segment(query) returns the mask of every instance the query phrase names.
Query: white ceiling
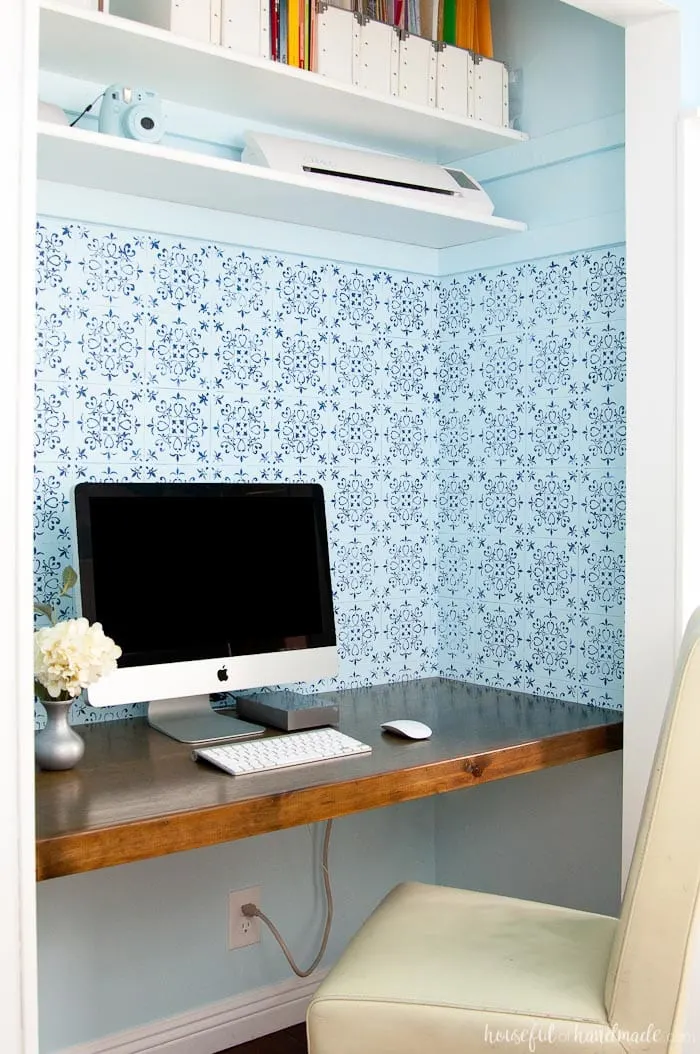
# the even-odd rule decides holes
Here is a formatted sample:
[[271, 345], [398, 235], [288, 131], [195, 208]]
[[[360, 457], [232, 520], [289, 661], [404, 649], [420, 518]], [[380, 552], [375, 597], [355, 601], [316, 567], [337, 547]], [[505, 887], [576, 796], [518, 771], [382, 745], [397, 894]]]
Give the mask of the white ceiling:
[[631, 25], [659, 15], [666, 14], [677, 9], [673, 3], [662, 0], [562, 0], [566, 3], [594, 15], [623, 26]]

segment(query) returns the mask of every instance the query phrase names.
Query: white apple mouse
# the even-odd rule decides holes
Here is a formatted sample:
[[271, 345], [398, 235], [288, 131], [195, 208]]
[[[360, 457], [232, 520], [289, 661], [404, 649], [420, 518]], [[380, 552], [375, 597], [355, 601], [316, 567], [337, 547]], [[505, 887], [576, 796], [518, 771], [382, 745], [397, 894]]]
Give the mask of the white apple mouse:
[[393, 720], [382, 724], [382, 729], [387, 732], [405, 738], [415, 740], [420, 740], [429, 738], [432, 734], [432, 729], [423, 723], [415, 720], [405, 719]]

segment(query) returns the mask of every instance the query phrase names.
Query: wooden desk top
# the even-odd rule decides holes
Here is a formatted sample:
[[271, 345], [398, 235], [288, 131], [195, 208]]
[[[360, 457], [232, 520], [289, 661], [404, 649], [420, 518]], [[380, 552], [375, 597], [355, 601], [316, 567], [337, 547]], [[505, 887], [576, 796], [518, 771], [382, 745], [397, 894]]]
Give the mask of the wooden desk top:
[[[191, 761], [191, 748], [152, 730], [144, 719], [108, 722], [79, 728], [87, 743], [84, 759], [73, 771], [37, 773], [37, 878], [42, 880], [206, 846], [462, 788], [620, 749], [623, 743], [621, 713], [437, 678], [423, 680], [323, 695], [340, 702], [341, 730], [373, 746], [370, 755], [244, 777], [231, 777], [211, 766]], [[410, 717], [429, 723], [434, 735], [426, 741], [405, 741], [381, 732], [381, 722], [398, 717]]]

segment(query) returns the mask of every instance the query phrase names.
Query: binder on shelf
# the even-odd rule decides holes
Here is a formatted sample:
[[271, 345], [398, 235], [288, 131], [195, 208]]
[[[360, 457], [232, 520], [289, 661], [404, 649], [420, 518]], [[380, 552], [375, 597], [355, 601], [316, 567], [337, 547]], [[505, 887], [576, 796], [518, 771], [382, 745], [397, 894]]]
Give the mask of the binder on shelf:
[[376, 21], [360, 15], [355, 15], [353, 25], [353, 82], [356, 86], [374, 94], [392, 97], [398, 95], [399, 35], [394, 27], [384, 22]]
[[271, 58], [270, 0], [221, 0], [221, 44], [240, 54], [255, 57]]
[[212, 6], [210, 0], [109, 0], [109, 13], [171, 31], [174, 34], [190, 39], [208, 43], [211, 42], [212, 22]]

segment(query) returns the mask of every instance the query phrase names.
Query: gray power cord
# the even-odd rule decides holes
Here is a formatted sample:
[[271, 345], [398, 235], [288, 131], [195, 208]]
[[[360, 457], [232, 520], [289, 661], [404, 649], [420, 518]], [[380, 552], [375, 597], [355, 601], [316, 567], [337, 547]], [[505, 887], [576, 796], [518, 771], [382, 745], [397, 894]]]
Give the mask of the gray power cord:
[[329, 848], [333, 819], [327, 821], [324, 836], [321, 865], [327, 910], [325, 924], [321, 944], [318, 953], [310, 966], [304, 970], [300, 969], [297, 965], [278, 929], [265, 913], [253, 903], [243, 904], [241, 910], [243, 915], [247, 917], [258, 917], [265, 923], [277, 941], [294, 973], [303, 978], [309, 976], [319, 964], [326, 950], [330, 934], [333, 917], [333, 900], [328, 863]]

